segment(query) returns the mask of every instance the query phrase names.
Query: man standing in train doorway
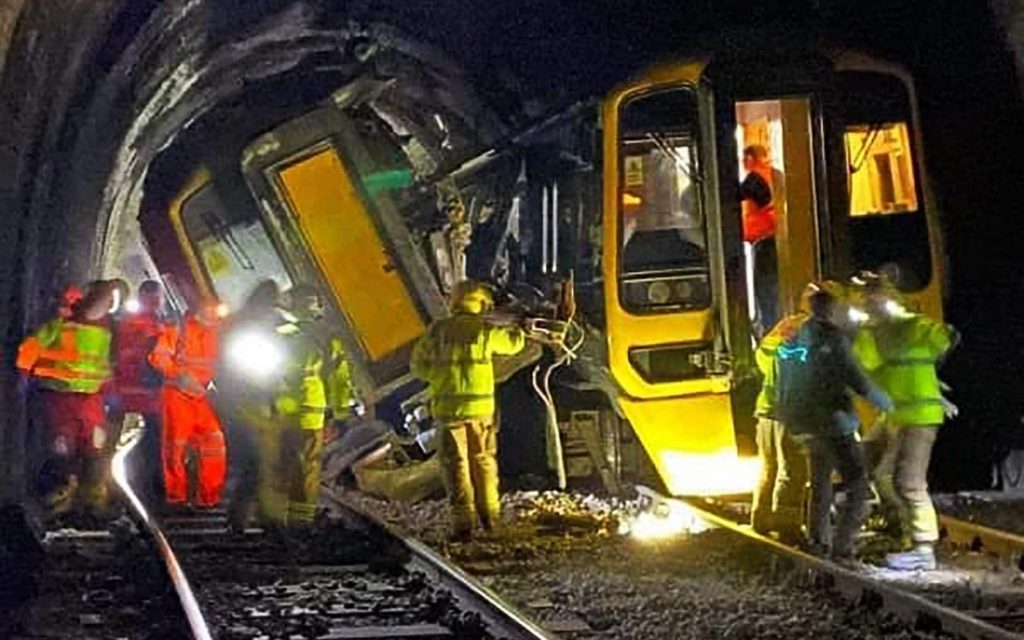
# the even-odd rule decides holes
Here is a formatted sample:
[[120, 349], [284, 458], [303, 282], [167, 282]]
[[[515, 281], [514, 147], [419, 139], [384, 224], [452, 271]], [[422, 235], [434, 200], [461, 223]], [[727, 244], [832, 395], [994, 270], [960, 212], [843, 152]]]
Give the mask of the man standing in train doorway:
[[429, 383], [432, 417], [439, 423], [440, 449], [446, 489], [451, 509], [453, 541], [467, 541], [479, 523], [485, 530], [493, 532], [500, 527], [499, 479], [497, 461], [497, 430], [494, 419], [495, 407], [494, 395], [495, 389], [493, 359], [494, 355], [513, 355], [525, 348], [525, 335], [520, 328], [493, 326], [483, 315], [493, 307], [493, 298], [488, 288], [480, 283], [465, 281], [457, 284], [452, 294], [453, 315], [434, 322], [413, 350], [410, 368], [413, 374]]
[[768, 160], [768, 152], [762, 145], [750, 145], [743, 150], [743, 165], [747, 173], [740, 186], [740, 193], [744, 241], [752, 246], [753, 262], [753, 281], [760, 335], [763, 330], [774, 325], [778, 319], [778, 262], [775, 236], [776, 228], [776, 212], [771, 183], [773, 172]]

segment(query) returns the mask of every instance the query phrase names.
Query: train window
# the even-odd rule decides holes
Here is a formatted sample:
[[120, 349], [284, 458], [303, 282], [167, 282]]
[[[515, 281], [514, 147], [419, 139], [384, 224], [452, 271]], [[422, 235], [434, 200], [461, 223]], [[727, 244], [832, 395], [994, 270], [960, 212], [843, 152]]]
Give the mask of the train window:
[[845, 124], [843, 137], [849, 202], [848, 225], [852, 265], [855, 270], [869, 270], [887, 273], [902, 291], [917, 291], [929, 285], [932, 268], [928, 225], [917, 168], [918, 160], [912, 134], [910, 101], [906, 88], [897, 78], [885, 74], [862, 72], [846, 72], [839, 76]]
[[181, 205], [181, 219], [191, 246], [215, 294], [232, 309], [238, 309], [255, 286], [264, 279], [274, 279], [284, 289], [290, 287], [290, 279], [281, 260], [259, 220], [251, 219], [228, 222], [225, 208], [212, 185], [208, 184], [194, 193]]
[[621, 298], [626, 309], [641, 311], [663, 311], [706, 308], [710, 303], [706, 230], [699, 189], [696, 139], [697, 111], [694, 94], [689, 89], [677, 88], [640, 95], [625, 103], [620, 112], [620, 197], [619, 201]]
[[851, 217], [896, 214], [917, 211], [918, 205], [907, 122], [897, 122], [883, 124], [847, 126], [844, 138], [847, 159]]

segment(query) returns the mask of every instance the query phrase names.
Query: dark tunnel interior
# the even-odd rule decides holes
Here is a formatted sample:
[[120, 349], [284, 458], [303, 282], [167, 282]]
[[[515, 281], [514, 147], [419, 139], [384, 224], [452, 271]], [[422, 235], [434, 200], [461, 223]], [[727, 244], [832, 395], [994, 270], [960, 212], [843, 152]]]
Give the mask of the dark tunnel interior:
[[[0, 498], [18, 496], [24, 489], [25, 405], [12, 363], [21, 337], [45, 317], [64, 282], [123, 275], [137, 280], [153, 271], [149, 256], [165, 249], [139, 234], [139, 218], [166, 207], [198, 165], [214, 168], [222, 196], [238, 209], [261, 207], [244, 188], [241, 157], [254, 138], [321, 105], [375, 97], [352, 112], [370, 138], [387, 122], [392, 138], [423, 144], [437, 177], [576, 103], [604, 93], [648, 63], [670, 58], [681, 45], [725, 51], [770, 50], [776, 40], [801, 39], [859, 48], [906, 66], [917, 84], [931, 185], [941, 210], [948, 267], [947, 317], [963, 334], [963, 345], [944, 366], [962, 415], [943, 431], [932, 465], [933, 486], [948, 489], [988, 486], [992, 462], [1011, 448], [1024, 448], [1020, 380], [1024, 379], [1024, 280], [1012, 267], [1019, 259], [1024, 220], [1021, 215], [1020, 145], [1024, 138], [1024, 95], [1003, 27], [985, 4], [953, 1], [761, 3], [756, 10], [741, 1], [623, 2], [596, 12], [593, 3], [361, 0], [346, 3], [303, 0], [48, 0], [24, 3], [6, 55], [0, 87], [0, 245], [0, 328], [4, 359], [0, 379]], [[412, 225], [426, 231], [434, 225], [432, 196], [425, 192]]]

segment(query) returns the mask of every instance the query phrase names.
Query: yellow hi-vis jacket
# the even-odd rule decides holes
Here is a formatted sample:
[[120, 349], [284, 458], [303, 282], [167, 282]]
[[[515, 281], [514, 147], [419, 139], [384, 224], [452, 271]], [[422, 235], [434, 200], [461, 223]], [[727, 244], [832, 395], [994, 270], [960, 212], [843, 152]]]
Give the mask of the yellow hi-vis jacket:
[[327, 395], [322, 373], [324, 358], [321, 346], [300, 322], [288, 322], [279, 326], [276, 331], [286, 351], [286, 361], [282, 378], [274, 399], [274, 407], [277, 415], [284, 418], [287, 422], [308, 430], [315, 430], [323, 428], [327, 403]]
[[875, 383], [893, 399], [894, 411], [888, 416], [896, 426], [932, 426], [942, 424], [945, 417], [936, 366], [938, 361], [952, 345], [954, 333], [950, 327], [919, 314], [908, 314], [904, 316], [886, 319], [864, 327], [858, 332], [853, 345], [853, 353]]
[[449, 421], [490, 417], [495, 411], [493, 355], [514, 355], [525, 347], [525, 337], [521, 329], [494, 326], [488, 323], [482, 316], [461, 311], [452, 316], [435, 321], [417, 344], [413, 352], [410, 367], [412, 374], [428, 382], [431, 399], [431, 412], [436, 419]]
[[332, 368], [328, 372], [325, 379], [328, 403], [335, 420], [342, 420], [352, 416], [353, 406], [358, 397], [353, 383], [351, 369], [344, 348], [340, 339], [335, 337], [330, 340], [330, 359]]
[[74, 393], [97, 393], [111, 377], [110, 350], [112, 338], [110, 330], [106, 326], [78, 322], [58, 318], [46, 323], [20, 345], [17, 360], [18, 369], [38, 379], [41, 387], [49, 390]]

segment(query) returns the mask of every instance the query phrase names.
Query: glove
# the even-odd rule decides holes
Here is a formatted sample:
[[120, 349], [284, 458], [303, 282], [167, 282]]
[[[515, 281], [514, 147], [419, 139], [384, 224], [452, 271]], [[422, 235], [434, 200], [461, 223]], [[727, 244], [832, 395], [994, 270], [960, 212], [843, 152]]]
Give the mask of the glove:
[[943, 395], [940, 400], [944, 411], [945, 417], [948, 419], [953, 419], [959, 415], [959, 410], [957, 406], [945, 397]]
[[894, 408], [891, 398], [884, 392], [879, 389], [873, 389], [865, 396], [868, 401], [880, 411], [887, 413], [891, 412]]

